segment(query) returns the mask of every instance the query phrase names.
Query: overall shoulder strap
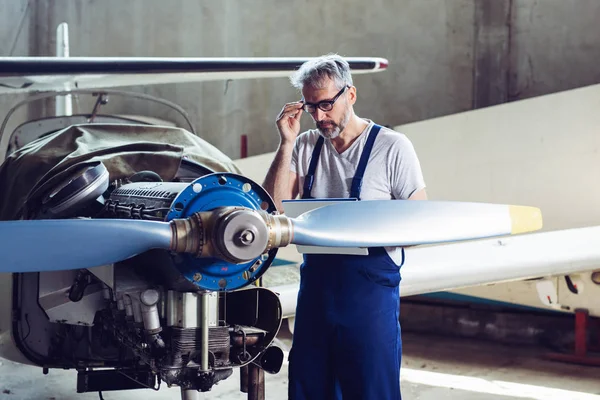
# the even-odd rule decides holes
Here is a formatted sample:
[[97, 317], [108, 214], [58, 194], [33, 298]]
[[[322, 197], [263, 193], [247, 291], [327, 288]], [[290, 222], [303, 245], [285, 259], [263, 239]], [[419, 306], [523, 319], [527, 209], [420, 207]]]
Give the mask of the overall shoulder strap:
[[360, 199], [360, 195], [361, 191], [363, 178], [370, 155], [376, 138], [381, 128], [381, 126], [374, 124], [370, 131], [368, 136], [367, 141], [363, 150], [361, 156], [355, 175], [352, 180], [352, 184], [350, 193], [350, 197]]
[[308, 199], [312, 198], [311, 193], [314, 182], [314, 176], [322, 147], [324, 142], [324, 138], [320, 134], [312, 153], [308, 171], [304, 181], [302, 199]]

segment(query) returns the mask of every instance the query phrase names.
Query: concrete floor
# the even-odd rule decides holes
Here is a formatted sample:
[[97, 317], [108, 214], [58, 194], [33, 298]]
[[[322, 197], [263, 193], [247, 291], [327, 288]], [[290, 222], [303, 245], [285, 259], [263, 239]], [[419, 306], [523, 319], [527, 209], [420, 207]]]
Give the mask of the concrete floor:
[[[497, 400], [520, 399], [569, 400], [600, 400], [600, 368], [571, 365], [543, 360], [545, 349], [502, 345], [488, 342], [404, 333], [403, 338], [404, 355], [401, 379], [404, 400]], [[98, 393], [76, 394], [75, 389], [76, 375], [74, 371], [53, 370], [46, 376], [42, 375], [42, 369], [20, 365], [0, 359], [0, 399], [14, 400], [27, 399], [45, 400], [98, 399]], [[158, 392], [149, 391], [104, 392], [105, 400], [144, 399], [180, 399], [180, 391], [176, 388], [169, 389], [164, 387]], [[201, 399], [247, 399], [246, 395], [239, 391], [239, 375], [237, 369], [233, 376], [215, 386], [210, 394], [202, 394]], [[278, 375], [266, 375], [266, 400], [281, 400], [286, 398], [287, 378], [287, 363]], [[283, 344], [290, 344], [289, 335], [284, 332], [281, 337]]]

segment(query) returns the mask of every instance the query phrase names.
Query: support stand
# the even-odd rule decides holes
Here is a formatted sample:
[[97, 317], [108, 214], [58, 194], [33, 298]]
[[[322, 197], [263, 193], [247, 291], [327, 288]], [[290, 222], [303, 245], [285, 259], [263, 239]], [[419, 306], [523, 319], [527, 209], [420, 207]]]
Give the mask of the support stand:
[[596, 366], [600, 366], [600, 356], [591, 354], [588, 351], [588, 344], [587, 339], [588, 329], [590, 325], [589, 313], [587, 309], [575, 309], [575, 339], [574, 354], [553, 353], [548, 354], [547, 358], [551, 360], [560, 361], [568, 363]]
[[265, 393], [264, 370], [253, 363], [252, 363], [240, 368], [240, 390], [244, 393], [248, 393], [248, 400], [265, 400]]

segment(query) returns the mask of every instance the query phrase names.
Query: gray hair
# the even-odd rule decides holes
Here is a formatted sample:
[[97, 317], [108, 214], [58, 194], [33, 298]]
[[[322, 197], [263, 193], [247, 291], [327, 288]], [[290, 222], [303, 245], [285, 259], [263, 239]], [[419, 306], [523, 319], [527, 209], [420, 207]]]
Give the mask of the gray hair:
[[340, 89], [347, 85], [352, 86], [353, 83], [348, 62], [340, 56], [336, 54], [331, 53], [305, 62], [294, 74], [290, 79], [293, 86], [301, 90], [305, 86], [309, 86], [316, 89], [322, 89], [326, 78], [333, 80], [337, 88]]

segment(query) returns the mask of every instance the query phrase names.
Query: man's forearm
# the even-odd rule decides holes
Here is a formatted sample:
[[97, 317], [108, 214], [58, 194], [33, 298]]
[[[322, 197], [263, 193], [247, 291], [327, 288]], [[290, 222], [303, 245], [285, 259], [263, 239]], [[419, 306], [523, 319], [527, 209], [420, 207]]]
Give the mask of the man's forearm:
[[263, 186], [268, 193], [272, 196], [279, 211], [282, 213], [283, 209], [281, 201], [285, 199], [290, 199], [292, 195], [292, 188], [289, 187], [290, 175], [290, 166], [293, 148], [293, 144], [287, 144], [281, 143], [276, 153], [273, 161], [267, 173]]

